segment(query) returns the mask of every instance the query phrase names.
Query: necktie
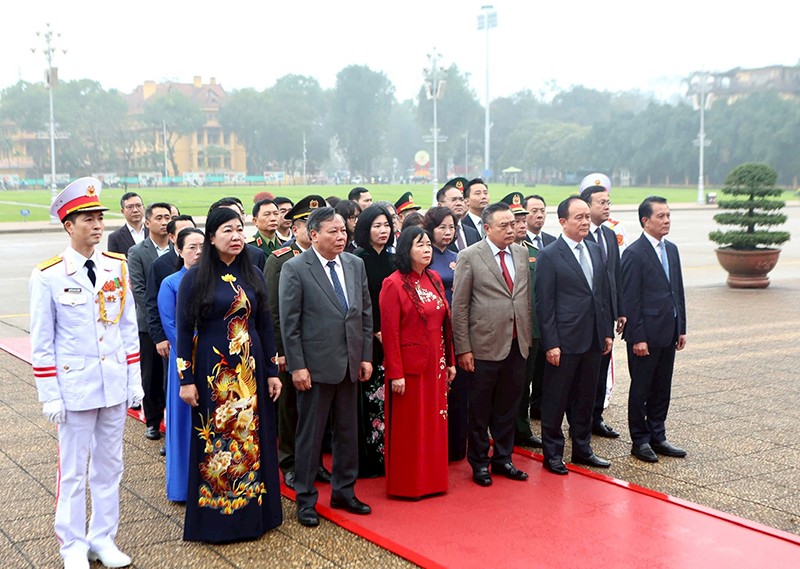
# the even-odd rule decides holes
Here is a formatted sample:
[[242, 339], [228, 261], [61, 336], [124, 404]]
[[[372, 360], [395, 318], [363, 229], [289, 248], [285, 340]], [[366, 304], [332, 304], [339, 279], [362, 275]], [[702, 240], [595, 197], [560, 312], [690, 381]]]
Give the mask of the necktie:
[[595, 235], [598, 243], [601, 249], [602, 258], [604, 263], [607, 263], [608, 259], [605, 240], [603, 236], [602, 229], [601, 227], [598, 227]]
[[343, 289], [336, 272], [334, 269], [336, 265], [335, 261], [329, 261], [327, 264], [329, 270], [335, 293], [344, 312], [347, 312], [348, 308], [347, 300], [346, 300]]
[[459, 226], [457, 229], [457, 238], [456, 242], [457, 248], [460, 251], [467, 247], [463, 236], [463, 229]]
[[93, 286], [95, 286], [96, 282], [96, 277], [94, 269], [94, 262], [91, 260], [87, 260], [84, 265], [86, 267], [88, 276]]
[[543, 246], [541, 236], [537, 234], [534, 238], [534, 243], [537, 249], [541, 250]]
[[670, 279], [669, 264], [665, 243], [663, 240], [659, 243], [661, 263], [666, 275], [668, 280]]
[[593, 289], [592, 282], [593, 282], [592, 275], [592, 270], [586, 253], [584, 244], [581, 242], [576, 245], [576, 249], [579, 251], [579, 262], [584, 274], [590, 289]]
[[513, 282], [511, 278], [510, 273], [505, 261], [506, 251], [499, 251], [501, 269], [503, 277], [507, 285], [510, 292], [513, 292]]

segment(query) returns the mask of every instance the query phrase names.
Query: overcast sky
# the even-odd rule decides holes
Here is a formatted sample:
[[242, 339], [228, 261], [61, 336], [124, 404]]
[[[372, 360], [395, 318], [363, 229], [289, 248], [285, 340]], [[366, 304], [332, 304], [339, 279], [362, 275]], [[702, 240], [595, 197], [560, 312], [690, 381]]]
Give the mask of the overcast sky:
[[[193, 76], [214, 77], [228, 90], [247, 87], [264, 89], [288, 73], [314, 76], [324, 88], [334, 87], [336, 74], [348, 64], [361, 64], [385, 72], [396, 88], [398, 99], [414, 97], [422, 81], [428, 54], [437, 49], [445, 66], [454, 63], [471, 75], [471, 84], [483, 103], [485, 94], [486, 34], [476, 29], [482, 3], [462, 0], [364, 0], [259, 2], [194, 0], [78, 1], [2, 0], [3, 24], [0, 30], [0, 89], [20, 80], [42, 81], [45, 55], [29, 51], [45, 43], [35, 35], [49, 23], [62, 34], [55, 45], [68, 51], [55, 57], [61, 79], [92, 78], [108, 88], [130, 91], [145, 80], [190, 82]], [[686, 91], [680, 81], [695, 70], [723, 71], [738, 67], [797, 64], [800, 57], [799, 5], [790, 0], [729, 3], [679, 0], [660, 3], [628, 0], [572, 1], [497, 0], [494, 4], [499, 25], [489, 33], [490, 97], [506, 96], [521, 90], [548, 91], [553, 83], [563, 90], [578, 84], [612, 92], [635, 89], [665, 96]]]

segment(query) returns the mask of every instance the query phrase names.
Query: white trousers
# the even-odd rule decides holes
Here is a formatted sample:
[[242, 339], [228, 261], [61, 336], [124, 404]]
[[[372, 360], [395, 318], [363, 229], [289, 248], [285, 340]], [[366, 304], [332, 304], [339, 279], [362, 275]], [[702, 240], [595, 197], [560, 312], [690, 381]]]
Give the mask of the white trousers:
[[[56, 536], [61, 544], [60, 551], [62, 558], [87, 555], [88, 550], [98, 551], [113, 545], [118, 530], [119, 510], [119, 486], [123, 471], [123, 436], [127, 409], [125, 402], [112, 407], [81, 411], [66, 411], [66, 421], [58, 426], [59, 450], [55, 523]], [[87, 462], [89, 467], [88, 478], [91, 495], [92, 514], [87, 535], [86, 528], [86, 498]]]

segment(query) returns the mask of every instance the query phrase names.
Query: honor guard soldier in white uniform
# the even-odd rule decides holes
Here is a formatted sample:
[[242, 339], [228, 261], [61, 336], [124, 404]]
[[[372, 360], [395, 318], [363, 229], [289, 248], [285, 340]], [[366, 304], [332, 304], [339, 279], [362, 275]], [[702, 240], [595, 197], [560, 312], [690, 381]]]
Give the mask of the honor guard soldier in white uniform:
[[[132, 560], [115, 545], [119, 514], [119, 486], [123, 471], [123, 434], [128, 406], [140, 404], [143, 397], [139, 361], [139, 340], [134, 302], [129, 283], [124, 255], [97, 251], [96, 247], [103, 235], [103, 207], [99, 200], [101, 181], [87, 176], [70, 184], [58, 195], [49, 212], [59, 218], [70, 237], [70, 246], [61, 254], [41, 263], [33, 270], [30, 281], [31, 338], [34, 375], [44, 415], [58, 428], [58, 468], [55, 528], [65, 569], [89, 568], [89, 561], [100, 560], [106, 567], [126, 567]], [[86, 498], [87, 462], [89, 466], [92, 517], [86, 533]]]

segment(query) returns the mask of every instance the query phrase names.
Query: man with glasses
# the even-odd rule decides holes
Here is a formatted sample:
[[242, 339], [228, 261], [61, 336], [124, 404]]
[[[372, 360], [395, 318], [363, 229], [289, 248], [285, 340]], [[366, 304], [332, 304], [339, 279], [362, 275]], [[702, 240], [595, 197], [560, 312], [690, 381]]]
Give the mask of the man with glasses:
[[481, 236], [474, 228], [463, 225], [461, 221], [467, 210], [463, 192], [468, 182], [466, 178], [458, 177], [448, 181], [437, 193], [437, 201], [439, 206], [447, 207], [453, 212], [454, 220], [456, 224], [456, 235], [453, 241], [449, 246], [450, 250], [459, 251], [479, 241]]
[[129, 249], [136, 244], [140, 243], [149, 236], [149, 230], [144, 224], [144, 207], [142, 199], [139, 195], [133, 192], [128, 192], [123, 195], [120, 201], [121, 212], [127, 222], [121, 227], [108, 235], [108, 251], [126, 255]]

